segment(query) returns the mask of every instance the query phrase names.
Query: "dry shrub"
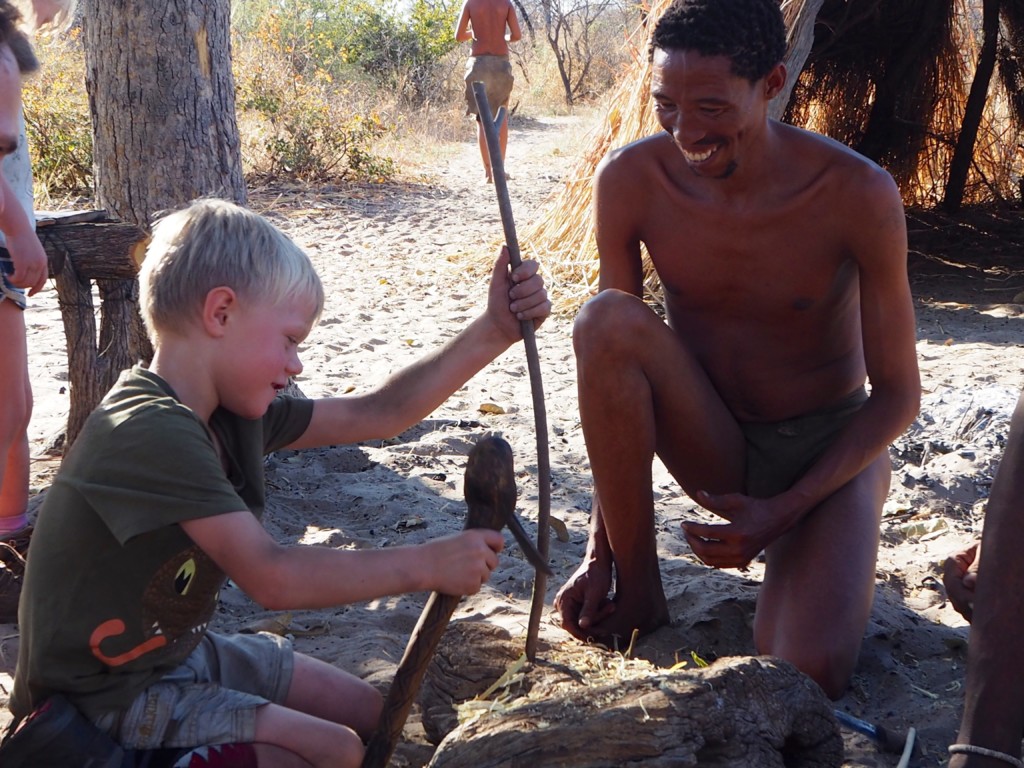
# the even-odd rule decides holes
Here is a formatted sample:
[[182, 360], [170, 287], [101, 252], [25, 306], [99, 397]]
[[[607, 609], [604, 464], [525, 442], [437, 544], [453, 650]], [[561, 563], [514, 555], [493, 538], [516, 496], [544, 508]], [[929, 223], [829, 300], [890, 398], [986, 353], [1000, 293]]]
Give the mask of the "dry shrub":
[[392, 126], [377, 109], [368, 108], [374, 95], [369, 83], [355, 75], [340, 83], [322, 68], [310, 67], [300, 74], [296, 72], [288, 55], [265, 39], [254, 37], [235, 47], [233, 63], [237, 95], [236, 108], [240, 134], [242, 159], [247, 179], [285, 178], [305, 182], [319, 182], [343, 179], [382, 181], [392, 178], [396, 171], [393, 161], [376, 153], [373, 144], [391, 130]]
[[35, 49], [41, 64], [40, 70], [24, 80], [22, 94], [28, 146], [33, 168], [36, 207], [40, 209], [56, 209], [66, 207], [69, 201], [92, 195], [93, 183], [93, 164], [91, 118], [84, 80], [84, 54], [76, 30], [65, 36], [49, 36], [35, 40]]

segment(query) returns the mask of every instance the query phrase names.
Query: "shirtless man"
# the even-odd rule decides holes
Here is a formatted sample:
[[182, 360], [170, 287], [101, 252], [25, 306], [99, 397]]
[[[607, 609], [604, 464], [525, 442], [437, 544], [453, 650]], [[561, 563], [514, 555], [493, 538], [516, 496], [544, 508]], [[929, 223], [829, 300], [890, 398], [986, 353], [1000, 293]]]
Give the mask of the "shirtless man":
[[[574, 330], [581, 416], [595, 483], [590, 539], [584, 561], [554, 600], [565, 629], [580, 639], [627, 642], [634, 628], [647, 633], [671, 620], [661, 581], [655, 538], [651, 462], [656, 454], [692, 499], [727, 523], [683, 522], [683, 533], [696, 556], [714, 568], [741, 568], [766, 551], [766, 570], [755, 617], [754, 638], [758, 652], [785, 658], [812, 677], [833, 699], [842, 695], [855, 664], [872, 602], [881, 510], [892, 474], [886, 447], [912, 421], [920, 405], [914, 317], [906, 270], [906, 230], [901, 198], [891, 177], [870, 161], [828, 138], [768, 118], [768, 104], [785, 85], [785, 31], [777, 0], [676, 0], [659, 22], [652, 38], [652, 95], [663, 132], [611, 152], [596, 172], [594, 197], [601, 291], [579, 313]], [[641, 242], [647, 246], [664, 289], [667, 325], [642, 300]]]
[[[483, 126], [480, 121], [472, 85], [475, 80], [485, 84], [488, 103], [494, 116], [502, 105], [507, 108], [514, 81], [507, 43], [521, 40], [521, 31], [511, 0], [465, 0], [456, 28], [456, 40], [460, 42], [472, 41], [471, 56], [468, 60], [465, 74], [467, 114], [476, 115], [478, 126], [478, 142], [487, 182], [493, 183], [493, 174]], [[507, 116], [499, 128], [499, 141], [502, 160], [505, 156], [508, 133]]]
[[984, 548], [977, 543], [947, 560], [944, 571], [944, 583], [951, 603], [971, 624], [969, 639], [964, 709], [957, 742], [950, 746], [949, 768], [985, 768], [1019, 764], [1024, 723], [1024, 668], [1019, 662], [1020, 631], [1024, 623], [1024, 559], [1020, 557], [1021, 500], [1024, 489], [1024, 396], [1023, 392], [1015, 408], [1003, 457], [988, 500], [984, 524]]

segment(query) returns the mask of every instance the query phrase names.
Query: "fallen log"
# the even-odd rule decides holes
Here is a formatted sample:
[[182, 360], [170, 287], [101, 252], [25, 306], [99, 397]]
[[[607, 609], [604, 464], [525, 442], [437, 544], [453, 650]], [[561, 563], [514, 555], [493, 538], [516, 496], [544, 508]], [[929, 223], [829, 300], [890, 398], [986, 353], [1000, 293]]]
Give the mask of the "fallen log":
[[[663, 669], [589, 646], [566, 642], [565, 646], [545, 649], [545, 661], [523, 665], [513, 679], [485, 701], [450, 702], [449, 707], [462, 721], [439, 744], [428, 768], [491, 768], [514, 766], [576, 768], [622, 768], [626, 766], [726, 768], [833, 768], [842, 764], [843, 742], [831, 703], [816, 684], [785, 661], [769, 657], [736, 657], [721, 659], [706, 668]], [[437, 654], [438, 664], [428, 675], [420, 701], [424, 728], [429, 733], [444, 729], [444, 690], [480, 689], [478, 683], [467, 681], [458, 669], [445, 673], [446, 660], [471, 658], [474, 677], [484, 669], [508, 665], [509, 646], [496, 641], [492, 630], [478, 631], [479, 623], [454, 623]], [[444, 678], [453, 674], [462, 682]]]

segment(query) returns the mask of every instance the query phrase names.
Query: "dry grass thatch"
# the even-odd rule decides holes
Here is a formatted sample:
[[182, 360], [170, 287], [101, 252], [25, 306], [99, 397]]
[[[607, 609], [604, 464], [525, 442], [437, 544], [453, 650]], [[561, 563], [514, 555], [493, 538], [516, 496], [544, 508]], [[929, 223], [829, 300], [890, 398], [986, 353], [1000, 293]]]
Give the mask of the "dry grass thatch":
[[[569, 176], [561, 192], [545, 210], [545, 215], [519, 236], [523, 253], [546, 265], [549, 291], [561, 308], [573, 309], [597, 289], [598, 268], [591, 203], [593, 174], [602, 159], [612, 148], [624, 145], [660, 130], [654, 118], [650, 96], [650, 65], [646, 55], [650, 26], [641, 22], [629, 37], [632, 66], [607, 99], [608, 107], [593, 136], [590, 147]], [[653, 4], [643, 3], [644, 19], [655, 18], [669, 5], [670, 0], [653, 0]]]
[[[814, 44], [784, 114], [787, 121], [829, 135], [857, 149], [893, 173], [907, 204], [926, 207], [939, 203], [959, 130], [979, 48], [980, 0], [878, 0], [856, 4], [838, 0], [824, 0], [817, 16]], [[597, 166], [608, 151], [659, 131], [649, 93], [651, 72], [647, 54], [651, 25], [640, 23], [631, 36], [632, 64], [608, 99], [604, 118], [596, 129], [589, 149], [543, 216], [520, 236], [523, 251], [546, 265], [550, 290], [562, 310], [571, 311], [597, 290], [598, 268], [591, 203], [592, 180]], [[1004, 3], [998, 80], [993, 79], [963, 202], [974, 204], [1017, 198], [1024, 162], [1024, 4]], [[783, 0], [783, 8], [789, 28], [810, 0]], [[646, 18], [658, 18], [671, 0], [655, 0], [644, 8]], [[653, 295], [657, 293], [657, 280], [645, 255], [646, 285]]]

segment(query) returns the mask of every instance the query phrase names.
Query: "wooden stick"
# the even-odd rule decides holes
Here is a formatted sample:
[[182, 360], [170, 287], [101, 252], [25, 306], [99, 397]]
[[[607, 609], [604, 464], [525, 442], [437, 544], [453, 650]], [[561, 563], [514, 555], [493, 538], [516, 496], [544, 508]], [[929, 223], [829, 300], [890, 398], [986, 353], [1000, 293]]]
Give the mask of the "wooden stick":
[[[537, 548], [546, 564], [549, 551], [550, 487], [550, 466], [547, 422], [542, 380], [535, 331], [532, 321], [522, 321], [522, 330], [530, 378], [536, 426], [539, 501], [538, 516]], [[484, 84], [475, 81], [472, 85], [478, 108], [479, 118], [484, 130], [506, 243], [512, 268], [520, 266], [521, 258], [505, 173], [497, 127], [506, 118], [504, 106], [499, 109], [497, 120], [493, 120]], [[529, 661], [535, 661], [540, 621], [546, 600], [546, 575], [538, 570], [535, 575], [525, 652]]]
[[[368, 743], [361, 768], [385, 768], [397, 743], [429, 663], [461, 597], [432, 592], [411, 635], [384, 703], [378, 727]], [[464, 492], [468, 508], [466, 528], [488, 528], [499, 530], [514, 520], [517, 493], [511, 448], [503, 439], [491, 436], [480, 440], [471, 451], [465, 474]]]

